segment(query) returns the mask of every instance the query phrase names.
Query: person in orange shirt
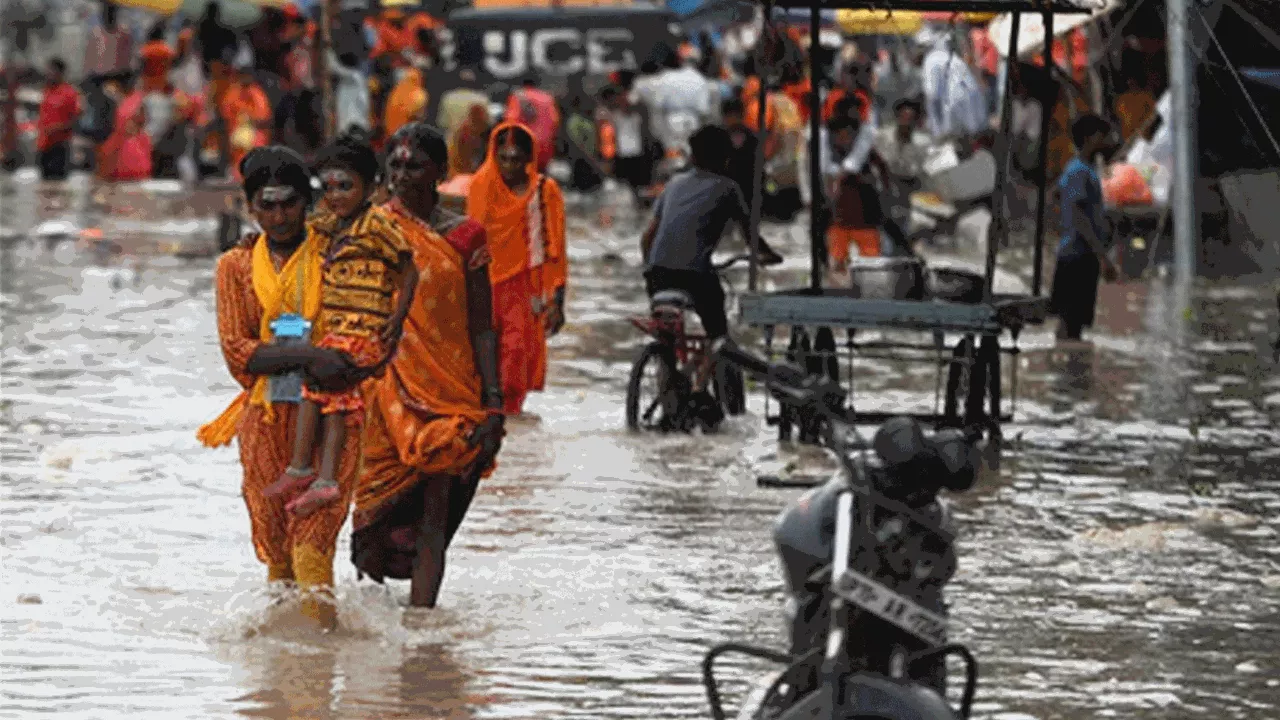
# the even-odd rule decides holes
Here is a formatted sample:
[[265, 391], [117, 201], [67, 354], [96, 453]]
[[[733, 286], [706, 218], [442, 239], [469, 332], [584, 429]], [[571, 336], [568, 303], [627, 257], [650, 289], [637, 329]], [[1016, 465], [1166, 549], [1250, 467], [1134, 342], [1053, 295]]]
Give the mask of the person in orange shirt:
[[148, 40], [139, 51], [141, 66], [140, 79], [142, 92], [164, 91], [168, 83], [168, 75], [177, 56], [175, 50], [169, 46], [165, 40], [164, 21], [156, 23], [148, 36]]
[[403, 70], [403, 76], [388, 95], [383, 123], [384, 127], [384, 137], [391, 137], [402, 127], [413, 121], [419, 120], [428, 103], [428, 95], [423, 85], [425, 75], [419, 68], [411, 67]]
[[232, 83], [223, 94], [219, 104], [219, 112], [228, 139], [230, 167], [237, 173], [241, 161], [251, 149], [264, 146], [270, 142], [269, 130], [273, 119], [272, 110], [264, 92], [254, 79], [248, 67], [237, 68], [237, 73]]
[[860, 101], [860, 120], [865, 123], [871, 119], [872, 103], [872, 95], [867, 86], [867, 78], [871, 72], [870, 68], [863, 63], [852, 67], [845, 71], [841, 78], [841, 84], [830, 91], [824, 100], [823, 107], [823, 123], [830, 121], [835, 114], [837, 109], [846, 98], [854, 97]]
[[544, 388], [547, 361], [545, 340], [563, 327], [567, 263], [565, 252], [565, 212], [562, 192], [555, 180], [537, 172], [534, 135], [524, 124], [501, 123], [492, 134], [486, 159], [473, 179], [465, 213], [484, 225], [493, 257], [490, 269], [495, 314], [500, 340], [501, 378], [505, 412], [520, 415], [527, 393]]
[[372, 22], [377, 37], [369, 58], [374, 59], [384, 55], [390, 55], [395, 66], [403, 66], [411, 64], [405, 53], [427, 55], [429, 48], [425, 47], [419, 36], [420, 31], [430, 32], [436, 28], [437, 22], [425, 13], [416, 13], [409, 17], [400, 9], [388, 9], [383, 12], [382, 17]]

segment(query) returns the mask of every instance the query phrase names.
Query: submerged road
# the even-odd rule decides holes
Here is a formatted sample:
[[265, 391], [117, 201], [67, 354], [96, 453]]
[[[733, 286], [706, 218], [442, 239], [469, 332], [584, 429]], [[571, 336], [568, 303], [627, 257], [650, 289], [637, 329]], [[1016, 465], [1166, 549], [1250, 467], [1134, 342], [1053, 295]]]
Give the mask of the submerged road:
[[[496, 475], [484, 484], [452, 552], [440, 609], [406, 610], [407, 585], [356, 583], [344, 530], [337, 561], [342, 631], [322, 638], [301, 629], [289, 606], [271, 607], [249, 541], [234, 449], [204, 450], [192, 434], [236, 393], [216, 346], [210, 259], [103, 260], [74, 246], [10, 236], [3, 247], [3, 411], [0, 415], [0, 545], [5, 583], [0, 595], [0, 717], [119, 718], [520, 718], [654, 719], [707, 717], [698, 666], [707, 646], [728, 639], [783, 646], [783, 584], [771, 547], [772, 519], [797, 492], [757, 489], [755, 474], [780, 463], [815, 472], [830, 464], [818, 452], [777, 447], [762, 419], [763, 399], [714, 437], [634, 437], [623, 430], [622, 401], [628, 364], [642, 340], [625, 319], [645, 308], [638, 267], [638, 219], [586, 210], [572, 219], [569, 326], [553, 343], [551, 387], [529, 403], [540, 421], [514, 423]], [[1280, 718], [1280, 375], [1268, 359], [1275, 300], [1260, 289], [1219, 284], [1198, 288], [1188, 337], [1171, 332], [1164, 286], [1137, 282], [1103, 288], [1101, 324], [1091, 345], [1059, 349], [1046, 327], [1024, 333], [1019, 405], [1000, 470], [958, 500], [962, 565], [950, 593], [954, 637], [974, 649], [983, 666], [976, 717], [998, 720]], [[90, 198], [91, 189], [42, 190], [35, 184], [0, 181], [7, 228], [25, 231], [38, 221], [115, 211], [148, 243], [173, 236], [180, 220], [207, 234], [208, 221], [163, 215], [194, 201], [143, 211]], [[871, 360], [859, 364], [860, 396], [866, 407], [927, 406], [933, 399], [932, 369]], [[792, 259], [770, 281], [800, 283], [807, 253], [784, 227], [770, 237]], [[734, 698], [758, 667], [729, 663]]]

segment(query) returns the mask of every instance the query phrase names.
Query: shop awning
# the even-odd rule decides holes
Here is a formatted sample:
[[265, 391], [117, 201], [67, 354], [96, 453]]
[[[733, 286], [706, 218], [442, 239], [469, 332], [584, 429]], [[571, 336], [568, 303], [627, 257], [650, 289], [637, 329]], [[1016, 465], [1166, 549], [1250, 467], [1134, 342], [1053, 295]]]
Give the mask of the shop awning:
[[[1116, 10], [1123, 4], [1123, 0], [1093, 0], [1089, 3], [1081, 5], [1092, 8], [1088, 13], [1056, 15], [1054, 19], [1054, 36], [1059, 37], [1077, 28], [1085, 25]], [[1017, 57], [1022, 58], [1042, 50], [1045, 42], [1045, 29], [1042, 15], [1038, 13], [1023, 13], [1021, 17], [1017, 51]], [[1003, 13], [991, 22], [987, 31], [1000, 56], [1006, 57], [1010, 54], [1009, 50], [1012, 19], [1011, 13]]]
[[839, 10], [836, 15], [838, 27], [848, 35], [891, 35], [904, 36], [913, 35], [921, 29], [926, 22], [962, 22], [972, 24], [981, 24], [998, 17], [998, 13], [980, 12], [933, 12], [898, 10]]

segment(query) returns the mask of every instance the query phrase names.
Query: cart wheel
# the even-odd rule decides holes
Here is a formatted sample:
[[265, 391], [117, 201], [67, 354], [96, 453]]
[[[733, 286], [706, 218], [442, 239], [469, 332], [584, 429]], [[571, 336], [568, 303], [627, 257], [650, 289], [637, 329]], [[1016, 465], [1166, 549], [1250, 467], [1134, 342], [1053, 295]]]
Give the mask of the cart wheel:
[[[970, 372], [960, 363], [952, 363], [949, 370], [944, 405], [944, 419], [942, 425], [950, 427], [971, 427], [977, 425], [998, 425], [1001, 401], [1000, 380], [1000, 364], [997, 337], [984, 337], [978, 346]], [[962, 358], [970, 353], [976, 339], [970, 335], [964, 337], [956, 346], [953, 352], [953, 358]], [[990, 416], [984, 406], [990, 394]], [[963, 416], [960, 411], [962, 396], [964, 404]]]
[[[804, 366], [811, 349], [811, 343], [807, 332], [801, 327], [793, 327], [786, 354], [787, 361], [794, 364]], [[789, 442], [792, 438], [793, 428], [801, 422], [794, 409], [784, 404], [780, 404], [778, 419], [778, 438], [780, 442]]]

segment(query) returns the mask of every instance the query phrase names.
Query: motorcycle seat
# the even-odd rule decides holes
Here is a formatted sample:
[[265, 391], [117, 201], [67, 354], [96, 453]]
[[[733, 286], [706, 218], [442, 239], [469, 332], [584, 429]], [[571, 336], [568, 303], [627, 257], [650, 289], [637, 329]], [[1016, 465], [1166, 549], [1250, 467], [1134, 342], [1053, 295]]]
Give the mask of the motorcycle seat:
[[693, 308], [694, 304], [692, 296], [685, 291], [676, 289], [658, 291], [651, 299], [651, 309], [666, 308], [672, 308], [680, 310], [688, 310]]

